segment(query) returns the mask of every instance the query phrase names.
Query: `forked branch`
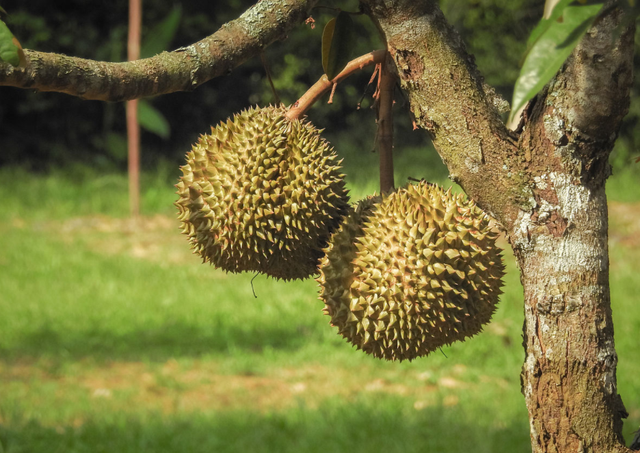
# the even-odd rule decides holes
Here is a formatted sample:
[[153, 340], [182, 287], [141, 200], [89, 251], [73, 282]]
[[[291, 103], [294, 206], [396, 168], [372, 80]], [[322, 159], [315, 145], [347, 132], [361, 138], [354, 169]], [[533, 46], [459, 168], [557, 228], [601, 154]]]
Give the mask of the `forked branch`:
[[380, 49], [361, 56], [349, 62], [347, 65], [334, 79], [330, 80], [324, 75], [297, 101], [291, 107], [286, 116], [291, 120], [301, 117], [320, 97], [330, 90], [338, 83], [354, 73], [370, 65], [382, 63], [385, 60], [386, 50]]

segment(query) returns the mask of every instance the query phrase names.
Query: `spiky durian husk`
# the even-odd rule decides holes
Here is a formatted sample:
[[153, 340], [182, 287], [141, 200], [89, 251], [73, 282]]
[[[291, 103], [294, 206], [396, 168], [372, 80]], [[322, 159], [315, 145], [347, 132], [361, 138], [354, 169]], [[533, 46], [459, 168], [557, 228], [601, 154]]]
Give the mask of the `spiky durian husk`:
[[321, 300], [325, 303], [324, 312], [331, 316], [331, 322], [347, 340], [367, 353], [390, 360], [407, 360], [426, 355], [440, 347], [476, 334], [491, 318], [500, 294], [504, 269], [500, 250], [495, 243], [498, 234], [490, 229], [488, 217], [471, 201], [431, 184], [423, 182], [399, 190], [381, 199], [366, 199], [352, 210], [332, 237], [320, 267]]
[[187, 163], [181, 168], [183, 175], [177, 185], [179, 216], [184, 233], [188, 235], [194, 251], [217, 267], [233, 272], [256, 271], [286, 280], [307, 277], [317, 272], [318, 261], [331, 233], [339, 224], [348, 207], [348, 198], [337, 156], [329, 143], [320, 137], [320, 133], [309, 121], [285, 119], [286, 108], [281, 107], [250, 108], [212, 129], [211, 134], [203, 135], [187, 155]]

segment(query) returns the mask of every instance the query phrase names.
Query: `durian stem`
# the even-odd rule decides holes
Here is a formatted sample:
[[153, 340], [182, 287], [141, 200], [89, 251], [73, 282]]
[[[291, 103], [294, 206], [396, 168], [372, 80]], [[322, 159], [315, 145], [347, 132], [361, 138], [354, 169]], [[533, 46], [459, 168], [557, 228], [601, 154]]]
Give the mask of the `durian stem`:
[[293, 120], [301, 117], [318, 99], [335, 85], [355, 72], [373, 64], [377, 64], [382, 63], [385, 59], [386, 53], [386, 49], [380, 49], [361, 56], [349, 62], [343, 70], [335, 77], [330, 81], [325, 74], [297, 101], [292, 105], [286, 115], [289, 120]]
[[380, 189], [381, 193], [388, 193], [394, 189], [393, 147], [393, 114], [392, 109], [394, 101], [393, 99], [396, 80], [396, 76], [392, 69], [391, 63], [387, 58], [381, 65], [381, 69], [379, 73], [377, 122], [378, 123], [377, 138], [379, 149], [380, 181]]

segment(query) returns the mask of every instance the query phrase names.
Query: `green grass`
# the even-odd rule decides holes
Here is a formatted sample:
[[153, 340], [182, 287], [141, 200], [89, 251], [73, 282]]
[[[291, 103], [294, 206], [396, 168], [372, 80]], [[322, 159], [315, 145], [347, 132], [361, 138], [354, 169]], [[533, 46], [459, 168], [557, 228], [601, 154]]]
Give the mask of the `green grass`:
[[[410, 363], [388, 363], [365, 356], [338, 337], [321, 310], [314, 281], [285, 283], [258, 276], [236, 275], [216, 271], [190, 253], [173, 220], [173, 169], [143, 177], [143, 218], [139, 225], [127, 220], [126, 178], [121, 175], [98, 175], [79, 169], [39, 177], [16, 169], [1, 169], [0, 174], [0, 330], [0, 452], [188, 452], [445, 451], [513, 452], [529, 450], [528, 419], [518, 380], [522, 361], [522, 294], [512, 257], [507, 253], [507, 285], [497, 313], [483, 334]], [[632, 220], [612, 220], [612, 293], [618, 351], [620, 392], [631, 415], [624, 428], [627, 436], [640, 424], [640, 368], [636, 359], [637, 333], [640, 329], [635, 272], [640, 263], [638, 242], [628, 244], [636, 231]], [[345, 160], [353, 194], [361, 196], [375, 189], [375, 183], [365, 178], [366, 171]], [[419, 152], [411, 151], [400, 156], [397, 178], [426, 176], [444, 181], [435, 161], [430, 166], [434, 175], [410, 175]], [[632, 178], [619, 186], [638, 195], [637, 181]], [[629, 200], [621, 188], [609, 194], [613, 200]]]
[[613, 175], [607, 182], [607, 195], [610, 200], [629, 203], [640, 202], [640, 163], [632, 163], [630, 168], [614, 171]]
[[283, 412], [261, 415], [248, 411], [234, 411], [221, 414], [179, 414], [168, 417], [155, 414], [138, 416], [134, 418], [120, 417], [90, 419], [78, 428], [60, 427], [48, 427], [36, 422], [24, 422], [19, 431], [4, 430], [0, 433], [9, 447], [7, 451], [50, 451], [81, 452], [87, 451], [96, 452], [239, 452], [363, 452], [380, 451], [401, 453], [430, 451], [439, 452], [467, 452], [471, 444], [477, 452], [505, 451], [507, 446], [513, 451], [527, 451], [529, 440], [522, 433], [521, 423], [505, 416], [497, 427], [495, 420], [485, 418], [475, 419], [473, 413], [462, 407], [450, 408], [439, 405], [419, 412], [408, 406], [402, 398], [384, 395], [375, 400], [368, 398], [357, 398], [347, 402], [337, 399], [331, 399], [318, 408], [309, 409], [302, 405]]

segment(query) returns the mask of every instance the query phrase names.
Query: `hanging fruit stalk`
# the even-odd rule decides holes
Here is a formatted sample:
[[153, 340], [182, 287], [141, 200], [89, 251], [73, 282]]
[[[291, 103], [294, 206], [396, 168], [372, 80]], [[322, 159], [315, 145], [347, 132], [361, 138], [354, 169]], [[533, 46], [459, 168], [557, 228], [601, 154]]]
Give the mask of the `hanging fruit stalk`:
[[382, 193], [388, 193], [394, 189], [393, 147], [393, 111], [392, 113], [394, 89], [396, 81], [396, 76], [392, 71], [389, 59], [385, 57], [385, 61], [381, 65], [379, 73], [377, 99], [377, 121], [378, 125], [377, 134], [377, 138], [379, 153], [380, 175], [380, 189]]
[[177, 186], [180, 197], [177, 203], [184, 233], [188, 235], [196, 253], [219, 268], [232, 272], [257, 271], [284, 280], [305, 278], [317, 272], [318, 261], [323, 255], [322, 249], [348, 209], [348, 196], [334, 151], [311, 124], [300, 118], [322, 95], [340, 81], [366, 66], [384, 62], [386, 50], [378, 50], [352, 60], [330, 81], [325, 74], [292, 108], [276, 107], [250, 109], [212, 129], [212, 133], [201, 137], [187, 156], [187, 164], [182, 167], [183, 174]]

